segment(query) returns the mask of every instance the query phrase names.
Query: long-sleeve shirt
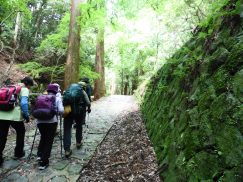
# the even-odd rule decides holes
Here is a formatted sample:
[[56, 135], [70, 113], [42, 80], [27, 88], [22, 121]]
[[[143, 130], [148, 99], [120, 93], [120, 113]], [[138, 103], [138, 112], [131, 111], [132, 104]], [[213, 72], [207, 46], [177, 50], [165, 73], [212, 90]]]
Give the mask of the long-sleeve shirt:
[[[56, 99], [55, 104], [57, 108], [58, 113], [61, 114], [64, 112], [64, 108], [61, 96], [60, 94], [56, 94]], [[48, 120], [39, 120], [39, 119], [37, 120], [37, 124], [42, 123], [54, 123], [58, 122], [57, 116], [55, 115], [52, 119]]]
[[22, 87], [20, 93], [20, 105], [23, 115], [24, 118], [28, 118], [29, 116], [29, 105], [28, 101], [29, 95], [29, 89], [25, 87]]
[[86, 91], [87, 94], [90, 101], [91, 103], [91, 99], [92, 91], [93, 90], [90, 84], [87, 84]]
[[89, 98], [87, 94], [84, 90], [82, 90], [84, 97], [84, 101], [86, 106], [89, 107], [91, 106], [91, 103]]

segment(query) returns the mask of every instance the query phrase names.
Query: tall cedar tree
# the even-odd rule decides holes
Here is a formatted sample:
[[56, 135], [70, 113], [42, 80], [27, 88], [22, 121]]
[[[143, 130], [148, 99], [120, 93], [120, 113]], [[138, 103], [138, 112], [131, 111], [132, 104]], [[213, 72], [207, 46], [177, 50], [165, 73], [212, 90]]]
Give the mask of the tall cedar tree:
[[80, 6], [82, 2], [82, 0], [71, 0], [71, 14], [70, 19], [69, 34], [68, 47], [68, 51], [65, 69], [64, 83], [64, 87], [66, 88], [72, 83], [77, 83], [79, 79], [79, 73], [80, 55], [79, 51], [80, 49], [80, 24], [78, 20], [78, 16], [79, 17], [81, 13], [80, 10]]
[[95, 80], [94, 91], [94, 99], [96, 100], [104, 96], [106, 92], [105, 83], [105, 78], [104, 61], [104, 30], [103, 28], [99, 28], [98, 30], [97, 37], [96, 51], [95, 66], [95, 70], [98, 74], [99, 72], [99, 78]]

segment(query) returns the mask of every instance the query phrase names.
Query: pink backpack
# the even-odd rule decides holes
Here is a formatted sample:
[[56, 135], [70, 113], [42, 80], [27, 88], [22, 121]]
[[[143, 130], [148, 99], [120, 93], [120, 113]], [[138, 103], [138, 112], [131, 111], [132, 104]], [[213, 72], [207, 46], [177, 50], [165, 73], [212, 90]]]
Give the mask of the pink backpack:
[[18, 85], [7, 85], [9, 86], [5, 86], [1, 88], [0, 89], [0, 110], [7, 111], [8, 111], [12, 110], [18, 101], [18, 99], [17, 97], [20, 92], [22, 87]]

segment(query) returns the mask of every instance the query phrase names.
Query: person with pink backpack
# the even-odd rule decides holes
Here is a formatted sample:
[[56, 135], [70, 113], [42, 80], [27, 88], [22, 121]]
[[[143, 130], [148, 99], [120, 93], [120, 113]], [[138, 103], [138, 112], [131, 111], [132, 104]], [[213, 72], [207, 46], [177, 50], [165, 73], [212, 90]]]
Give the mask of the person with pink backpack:
[[45, 94], [38, 96], [34, 107], [32, 115], [37, 119], [37, 126], [39, 130], [41, 135], [37, 153], [37, 160], [39, 163], [39, 169], [42, 170], [46, 169], [49, 165], [49, 160], [53, 143], [57, 128], [58, 124], [58, 119], [57, 115], [64, 113], [64, 109], [61, 96], [62, 95], [58, 94], [60, 88], [59, 88], [57, 84], [49, 84], [47, 88], [47, 93], [49, 94]]
[[3, 164], [4, 160], [3, 155], [3, 151], [6, 145], [9, 128], [10, 126], [14, 128], [16, 132], [16, 146], [14, 152], [14, 159], [18, 159], [24, 157], [25, 155], [24, 147], [25, 129], [24, 121], [29, 123], [29, 109], [28, 105], [29, 95], [29, 91], [30, 87], [34, 85], [34, 84], [33, 80], [29, 77], [25, 77], [25, 78], [21, 80], [21, 84], [17, 85], [7, 85], [1, 88], [0, 91], [0, 166]]

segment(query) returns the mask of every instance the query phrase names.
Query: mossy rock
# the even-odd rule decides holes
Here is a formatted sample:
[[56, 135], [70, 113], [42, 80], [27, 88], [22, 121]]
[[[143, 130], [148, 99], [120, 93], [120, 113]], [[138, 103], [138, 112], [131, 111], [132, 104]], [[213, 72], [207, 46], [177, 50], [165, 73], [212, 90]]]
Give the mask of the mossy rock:
[[231, 126], [225, 125], [221, 125], [216, 128], [215, 129], [214, 133], [217, 134], [216, 137], [217, 148], [224, 160], [225, 166], [230, 167], [237, 166], [241, 164], [243, 160], [243, 137], [238, 128]]
[[212, 119], [212, 122], [217, 125], [217, 124], [225, 122], [227, 118], [227, 114], [231, 114], [235, 106], [235, 103], [232, 97], [230, 97], [232, 96], [225, 93], [222, 94], [216, 98], [215, 98], [210, 107]]
[[243, 176], [243, 163], [242, 165], [234, 167], [233, 169], [224, 171], [224, 172], [218, 181], [221, 182], [242, 182]]
[[242, 102], [243, 102], [243, 69], [241, 70], [234, 76], [233, 85], [233, 90], [236, 97]]
[[243, 44], [241, 43], [237, 43], [239, 44], [234, 45], [230, 54], [228, 57], [226, 64], [225, 63], [226, 70], [228, 70], [231, 75], [234, 75], [238, 70], [242, 69], [243, 65]]
[[213, 74], [212, 78], [212, 82], [214, 86], [217, 96], [218, 95], [222, 93], [227, 92], [229, 89], [230, 81], [230, 77], [229, 72], [222, 68], [220, 69], [219, 69]]
[[236, 125], [239, 130], [243, 136], [243, 123], [242, 125], [243, 121], [243, 104], [237, 107], [236, 108], [237, 111], [233, 114], [233, 118], [236, 122], [237, 123]]
[[194, 181], [208, 180], [212, 180], [215, 174], [219, 172], [218, 171], [222, 170], [221, 161], [214, 155], [203, 151], [196, 154], [188, 161], [186, 166], [188, 174], [188, 176], [191, 176], [191, 180], [188, 181], [193, 181], [192, 179], [196, 180]]
[[229, 53], [229, 52], [226, 48], [222, 47], [217, 47], [217, 49], [210, 58], [210, 61], [208, 66], [209, 70], [209, 73], [213, 73], [221, 66], [225, 63], [228, 57]]
[[193, 109], [187, 111], [190, 117], [189, 123], [189, 127], [198, 127], [200, 125], [199, 118], [199, 114], [198, 107], [194, 107]]
[[212, 103], [216, 97], [216, 95], [215, 90], [213, 86], [208, 87], [206, 90], [202, 90], [199, 96], [198, 107], [199, 111], [202, 112], [210, 107]]

